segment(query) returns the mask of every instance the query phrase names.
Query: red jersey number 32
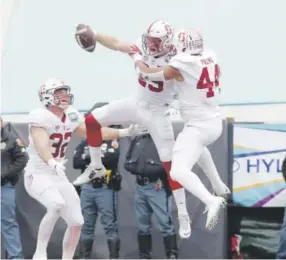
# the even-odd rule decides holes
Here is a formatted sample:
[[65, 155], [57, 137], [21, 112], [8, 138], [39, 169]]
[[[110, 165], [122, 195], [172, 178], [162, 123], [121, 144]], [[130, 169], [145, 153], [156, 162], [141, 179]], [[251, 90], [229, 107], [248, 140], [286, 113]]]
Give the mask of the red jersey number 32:
[[63, 134], [61, 133], [53, 133], [50, 137], [50, 138], [53, 142], [52, 147], [54, 148], [54, 152], [52, 154], [54, 158], [62, 158], [65, 156], [66, 152], [66, 148], [70, 140], [70, 138], [72, 134], [71, 132], [67, 132]]

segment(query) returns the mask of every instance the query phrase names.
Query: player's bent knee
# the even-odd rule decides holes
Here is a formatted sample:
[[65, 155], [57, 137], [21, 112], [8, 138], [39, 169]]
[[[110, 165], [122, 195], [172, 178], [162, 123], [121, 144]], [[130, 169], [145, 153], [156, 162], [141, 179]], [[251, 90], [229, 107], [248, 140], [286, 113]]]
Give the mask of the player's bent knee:
[[[102, 106], [104, 107], [100, 107], [93, 110], [89, 115], [90, 116], [91, 116], [93, 121], [95, 120], [102, 126], [107, 126], [106, 124], [109, 120], [112, 115], [112, 110], [110, 113], [110, 104], [106, 105]], [[117, 117], [117, 112], [116, 115]]]
[[73, 218], [68, 221], [69, 222], [68, 225], [70, 226], [74, 226], [81, 227], [84, 223], [84, 219], [82, 215], [81, 214], [77, 214], [79, 215], [73, 217]]
[[171, 170], [170, 173], [170, 177], [171, 177], [173, 181], [177, 181], [178, 180], [178, 176], [179, 172], [176, 170]]
[[173, 162], [172, 165], [172, 167], [170, 173], [170, 177], [175, 181], [179, 182], [185, 178], [187, 177], [188, 173], [189, 172], [188, 167], [183, 164], [178, 164]]
[[62, 201], [58, 200], [60, 201], [53, 201], [50, 203], [49, 204], [47, 208], [47, 210], [53, 212], [58, 213], [65, 207], [65, 203], [66, 202]]
[[79, 227], [83, 226], [84, 222], [84, 219], [82, 215], [81, 218], [79, 218], [77, 222], [77, 226], [81, 226]]

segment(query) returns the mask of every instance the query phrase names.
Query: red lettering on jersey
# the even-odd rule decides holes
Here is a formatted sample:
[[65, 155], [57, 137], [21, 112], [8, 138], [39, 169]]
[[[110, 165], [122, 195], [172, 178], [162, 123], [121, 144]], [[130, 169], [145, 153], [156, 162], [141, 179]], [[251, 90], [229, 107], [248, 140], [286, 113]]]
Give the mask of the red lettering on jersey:
[[140, 78], [138, 78], [138, 80], [139, 84], [143, 87], [146, 87], [147, 86], [150, 91], [155, 92], [161, 92], [163, 91], [164, 83], [165, 82], [159, 81], [152, 81], [152, 84], [147, 84], [147, 83], [144, 79]]
[[201, 61], [202, 65], [206, 66], [207, 65], [214, 63], [213, 59], [210, 57], [206, 59], [201, 59]]
[[206, 97], [209, 98], [214, 96], [214, 92], [213, 89], [214, 87], [218, 87], [219, 85], [220, 70], [218, 65], [216, 63], [215, 65], [215, 74], [214, 76], [215, 80], [213, 83], [210, 79], [208, 68], [206, 67], [203, 68], [202, 71], [200, 78], [197, 84], [197, 89], [204, 89], [208, 88], [208, 90], [206, 93]]
[[64, 157], [66, 152], [66, 148], [70, 140], [70, 138], [72, 134], [71, 132], [66, 132], [65, 134], [59, 133], [54, 133], [50, 135], [50, 141], [51, 139], [54, 143], [52, 145], [55, 149], [53, 153], [52, 154], [54, 158], [62, 158]]

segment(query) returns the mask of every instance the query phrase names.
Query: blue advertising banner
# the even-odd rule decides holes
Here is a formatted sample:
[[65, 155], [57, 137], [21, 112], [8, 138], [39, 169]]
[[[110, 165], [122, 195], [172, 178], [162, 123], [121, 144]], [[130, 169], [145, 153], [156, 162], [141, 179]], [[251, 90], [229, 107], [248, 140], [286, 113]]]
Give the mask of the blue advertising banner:
[[236, 123], [234, 126], [233, 152], [234, 156], [233, 169], [233, 202], [239, 206], [254, 207], [284, 207], [286, 204], [286, 184], [281, 171], [282, 162], [286, 155], [286, 124], [246, 124]]

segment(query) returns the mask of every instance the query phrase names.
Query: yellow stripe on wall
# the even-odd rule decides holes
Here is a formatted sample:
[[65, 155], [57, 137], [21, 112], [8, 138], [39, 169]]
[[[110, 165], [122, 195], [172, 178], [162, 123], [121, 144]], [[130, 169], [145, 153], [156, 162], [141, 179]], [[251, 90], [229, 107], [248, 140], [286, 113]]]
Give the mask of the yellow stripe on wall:
[[235, 149], [239, 149], [253, 151], [258, 151], [260, 150], [251, 148], [236, 144], [233, 144], [233, 148]]
[[263, 182], [259, 183], [257, 183], [245, 186], [233, 188], [233, 191], [236, 192], [237, 192], [249, 189], [258, 187], [268, 184], [272, 184], [276, 183], [285, 182], [284, 178], [279, 178], [279, 179], [268, 181]]

